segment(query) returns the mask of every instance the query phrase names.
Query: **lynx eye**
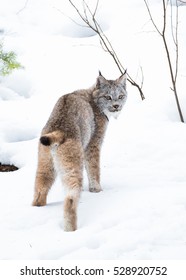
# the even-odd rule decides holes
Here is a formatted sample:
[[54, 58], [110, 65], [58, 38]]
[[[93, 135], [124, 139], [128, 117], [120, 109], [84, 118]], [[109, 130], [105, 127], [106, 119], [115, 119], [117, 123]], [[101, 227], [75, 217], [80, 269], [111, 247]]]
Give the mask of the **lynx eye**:
[[124, 95], [121, 95], [120, 94], [119, 99], [123, 99], [124, 97]]
[[107, 95], [103, 97], [107, 100], [112, 100], [111, 96]]

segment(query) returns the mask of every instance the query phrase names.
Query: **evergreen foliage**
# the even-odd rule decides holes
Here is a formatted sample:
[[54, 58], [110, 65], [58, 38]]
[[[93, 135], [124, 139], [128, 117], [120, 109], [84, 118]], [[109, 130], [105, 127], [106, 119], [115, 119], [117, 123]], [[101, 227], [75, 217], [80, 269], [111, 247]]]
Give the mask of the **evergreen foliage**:
[[0, 44], [0, 76], [3, 76], [11, 74], [13, 70], [22, 68], [22, 65], [16, 60], [17, 56], [13, 51], [8, 52], [4, 52], [3, 47], [3, 45], [1, 41]]

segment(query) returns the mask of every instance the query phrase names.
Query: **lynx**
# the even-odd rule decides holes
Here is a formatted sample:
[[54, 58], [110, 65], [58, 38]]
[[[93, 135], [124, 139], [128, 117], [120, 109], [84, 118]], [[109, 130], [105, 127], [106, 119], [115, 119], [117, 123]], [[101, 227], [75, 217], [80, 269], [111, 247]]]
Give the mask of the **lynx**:
[[77, 229], [77, 208], [80, 195], [82, 189], [83, 173], [84, 164], [88, 175], [90, 192], [99, 192], [102, 190], [100, 184], [100, 149], [109, 119], [112, 115], [116, 119], [127, 99], [126, 82], [126, 72], [116, 80], [108, 80], [104, 78], [100, 71], [95, 84], [95, 85], [88, 89], [84, 90], [78, 90], [60, 97], [55, 106], [47, 122], [42, 131], [39, 143], [38, 154], [38, 164], [35, 182], [35, 191], [33, 203], [34, 206], [42, 206], [46, 205], [47, 194], [57, 175], [59, 175], [66, 190], [66, 196], [64, 202], [64, 231], [73, 231]]

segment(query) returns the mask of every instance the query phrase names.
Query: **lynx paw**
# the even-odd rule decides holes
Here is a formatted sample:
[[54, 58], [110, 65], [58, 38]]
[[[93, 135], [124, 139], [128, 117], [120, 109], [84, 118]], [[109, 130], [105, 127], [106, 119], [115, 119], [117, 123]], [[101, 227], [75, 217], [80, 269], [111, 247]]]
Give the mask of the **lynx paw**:
[[32, 203], [32, 206], [45, 206], [46, 204], [46, 197], [42, 197], [39, 193], [38, 195], [35, 195], [35, 197]]
[[46, 204], [46, 202], [43, 202], [33, 201], [32, 206], [45, 206]]
[[77, 230], [77, 227], [75, 225], [69, 224], [65, 223], [67, 224], [64, 224], [64, 231], [67, 232], [72, 232]]
[[89, 191], [92, 192], [97, 193], [101, 191], [102, 191], [102, 189], [100, 185], [98, 184], [97, 184], [93, 186], [89, 186]]

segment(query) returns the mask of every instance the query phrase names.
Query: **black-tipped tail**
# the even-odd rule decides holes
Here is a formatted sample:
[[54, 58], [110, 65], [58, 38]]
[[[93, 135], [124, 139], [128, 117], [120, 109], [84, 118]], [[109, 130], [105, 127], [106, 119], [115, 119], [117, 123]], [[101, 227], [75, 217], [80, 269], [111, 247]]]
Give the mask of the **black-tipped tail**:
[[46, 146], [50, 146], [51, 144], [51, 139], [47, 136], [42, 136], [40, 139], [41, 144], [45, 145]]
[[54, 144], [58, 146], [64, 143], [65, 139], [64, 133], [61, 131], [54, 131], [52, 132], [51, 132], [42, 136], [41, 136], [40, 140], [41, 144], [43, 144], [45, 146], [49, 146]]

